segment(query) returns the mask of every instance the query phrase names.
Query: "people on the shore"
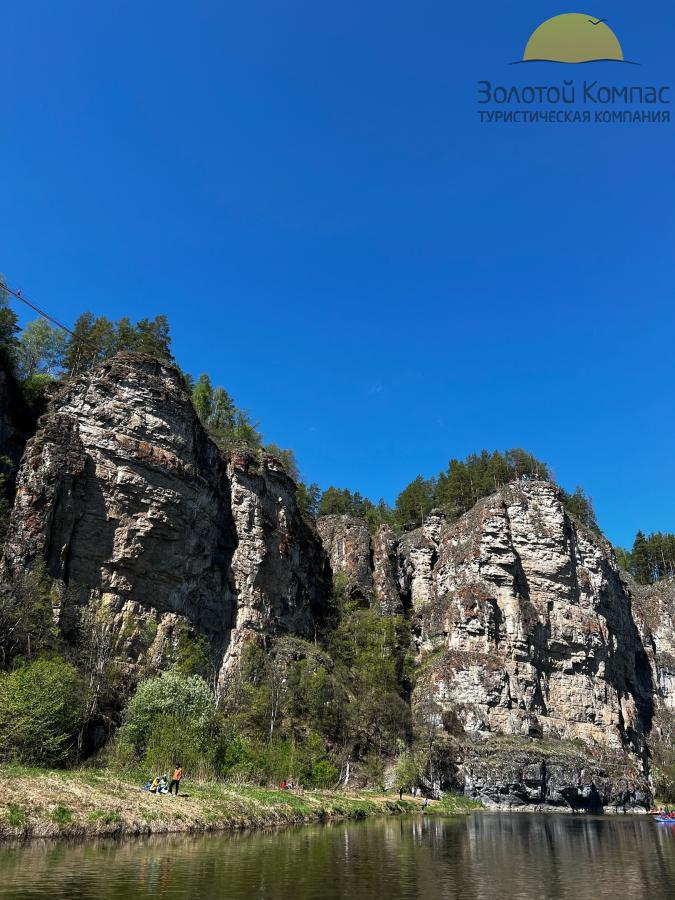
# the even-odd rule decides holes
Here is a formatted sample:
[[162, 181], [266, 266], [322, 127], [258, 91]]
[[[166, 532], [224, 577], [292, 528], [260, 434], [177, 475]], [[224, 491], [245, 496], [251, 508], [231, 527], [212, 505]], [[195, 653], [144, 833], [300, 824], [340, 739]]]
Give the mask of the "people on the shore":
[[183, 771], [179, 762], [175, 769], [171, 781], [169, 778], [168, 773], [148, 779], [143, 786], [143, 790], [157, 794], [170, 794], [175, 786], [175, 795], [178, 796], [178, 789], [183, 776]]
[[403, 797], [404, 788], [402, 787], [403, 786], [399, 787], [399, 800], [401, 801]]

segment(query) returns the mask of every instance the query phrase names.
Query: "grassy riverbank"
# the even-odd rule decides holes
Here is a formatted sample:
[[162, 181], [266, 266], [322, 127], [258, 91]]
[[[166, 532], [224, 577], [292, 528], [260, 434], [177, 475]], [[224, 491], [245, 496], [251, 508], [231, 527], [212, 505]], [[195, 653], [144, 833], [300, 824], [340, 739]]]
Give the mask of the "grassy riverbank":
[[[68, 771], [50, 771], [9, 766], [0, 768], [1, 795], [0, 800], [0, 839], [56, 836], [77, 837], [100, 835], [125, 835], [266, 827], [342, 818], [360, 819], [371, 816], [422, 813], [421, 802], [409, 796], [399, 802], [398, 795], [385, 795], [369, 792], [342, 793], [326, 791], [286, 791], [212, 782], [184, 784], [183, 795], [177, 797], [152, 795], [141, 790], [138, 784], [112, 772], [88, 770]], [[451, 814], [467, 812], [476, 805], [460, 797], [448, 797], [429, 806], [428, 813]]]

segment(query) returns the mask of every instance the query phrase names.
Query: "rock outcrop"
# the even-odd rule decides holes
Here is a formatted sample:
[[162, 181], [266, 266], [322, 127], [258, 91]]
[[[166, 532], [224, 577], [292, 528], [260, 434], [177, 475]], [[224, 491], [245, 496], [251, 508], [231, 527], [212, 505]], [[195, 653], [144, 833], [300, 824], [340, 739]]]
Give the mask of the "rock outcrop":
[[648, 779], [619, 754], [610, 754], [601, 762], [562, 744], [558, 749], [510, 746], [507, 741], [468, 748], [461, 769], [465, 794], [491, 808], [530, 810], [568, 809], [575, 812], [607, 812], [646, 811], [650, 806], [651, 794]]
[[373, 597], [373, 578], [370, 536], [365, 523], [362, 519], [344, 515], [327, 515], [318, 519], [317, 527], [325, 549], [328, 554], [333, 575], [343, 576], [346, 580], [347, 591], [352, 599], [371, 601]]
[[[351, 599], [409, 619], [419, 666], [412, 701], [413, 715], [444, 731], [448, 774], [484, 802], [505, 805], [564, 805], [581, 808], [642, 803], [648, 791], [649, 734], [656, 711], [671, 735], [675, 712], [675, 589], [672, 583], [641, 590], [619, 571], [611, 546], [567, 515], [556, 486], [544, 481], [523, 481], [504, 487], [453, 523], [435, 509], [420, 528], [398, 535], [386, 525], [371, 535], [362, 519], [327, 515], [314, 524], [298, 509], [295, 484], [273, 456], [241, 448], [223, 454], [200, 424], [178, 369], [126, 352], [59, 389], [23, 455], [2, 567], [8, 577], [40, 564], [55, 586], [57, 618], [66, 636], [87, 608], [115, 630], [117, 651], [133, 666], [159, 663], [186, 628], [205, 637], [221, 685], [251, 640], [266, 646], [278, 634], [314, 637], [329, 604], [332, 575], [341, 575]], [[8, 416], [0, 422], [0, 437], [23, 440]], [[513, 741], [507, 752], [498, 740]]]
[[637, 621], [651, 668], [656, 708], [675, 716], [675, 579], [669, 579], [650, 586], [639, 585], [629, 576], [624, 576], [633, 595]]
[[327, 561], [316, 533], [297, 508], [294, 484], [273, 457], [243, 451], [224, 458], [198, 421], [179, 371], [137, 354], [119, 354], [91, 374], [70, 382], [58, 395], [26, 449], [17, 482], [17, 492], [3, 564], [6, 572], [20, 572], [40, 561], [61, 590], [62, 600], [58, 615], [65, 630], [76, 607], [96, 602], [125, 638], [131, 658], [142, 652], [156, 656], [182, 621], [207, 637], [222, 678], [246, 641], [289, 630], [310, 636], [329, 589]]
[[[374, 561], [373, 548], [382, 544], [374, 539], [370, 548], [372, 578], [378, 582], [377, 600], [383, 611], [409, 610], [421, 668], [417, 691], [425, 699], [419, 706], [439, 723], [458, 720], [464, 739], [484, 741], [495, 735], [585, 743], [591, 750], [622, 757], [634, 785], [626, 790], [642, 797], [648, 754], [646, 740], [653, 718], [655, 685], [661, 684], [664, 697], [674, 697], [670, 680], [672, 619], [652, 634], [661, 651], [649, 657], [635, 619], [631, 592], [620, 572], [609, 543], [574, 521], [565, 511], [556, 486], [544, 481], [522, 481], [504, 488], [483, 500], [457, 521], [449, 524], [440, 511], [431, 512], [423, 526], [396, 539], [391, 534], [379, 559], [386, 559], [385, 577]], [[363, 561], [355, 551], [340, 562], [352, 576], [358, 571], [360, 584], [370, 583]], [[590, 771], [602, 772], [601, 763], [574, 768], [577, 787]], [[537, 802], [564, 795], [548, 782]], [[600, 797], [608, 797], [601, 775], [593, 779]], [[665, 623], [670, 604], [663, 602], [659, 621]], [[326, 543], [330, 557], [335, 560], [334, 542]], [[331, 522], [331, 534], [340, 533], [339, 522]], [[476, 777], [467, 781], [475, 793]], [[528, 794], [514, 788], [513, 797]], [[526, 766], [540, 763], [530, 758]]]

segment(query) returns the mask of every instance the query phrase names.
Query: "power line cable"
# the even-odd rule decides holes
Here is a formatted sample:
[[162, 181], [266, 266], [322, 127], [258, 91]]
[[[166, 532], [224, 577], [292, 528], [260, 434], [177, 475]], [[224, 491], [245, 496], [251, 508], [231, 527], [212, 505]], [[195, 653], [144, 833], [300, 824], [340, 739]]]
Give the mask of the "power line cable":
[[64, 325], [52, 316], [33, 303], [27, 298], [23, 297], [21, 291], [14, 291], [5, 284], [0, 284], [0, 294], [5, 293], [9, 294], [36, 312], [41, 316], [50, 322], [63, 330], [75, 338], [75, 334], [71, 329]]

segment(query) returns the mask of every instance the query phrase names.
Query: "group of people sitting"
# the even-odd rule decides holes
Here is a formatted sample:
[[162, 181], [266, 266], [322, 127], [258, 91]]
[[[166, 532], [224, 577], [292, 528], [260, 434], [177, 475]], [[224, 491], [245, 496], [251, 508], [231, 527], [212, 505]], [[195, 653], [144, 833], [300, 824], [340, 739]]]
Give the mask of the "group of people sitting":
[[183, 771], [179, 762], [175, 768], [172, 779], [166, 774], [149, 779], [143, 787], [144, 790], [157, 794], [171, 794], [175, 790], [175, 796], [178, 796], [179, 788], [183, 775]]
[[675, 819], [675, 811], [671, 810], [667, 807], [659, 809], [654, 809], [650, 810], [650, 815], [659, 817], [660, 818], [671, 819]]
[[298, 786], [292, 781], [288, 781], [284, 779], [280, 784], [280, 788], [283, 790], [293, 790]]

